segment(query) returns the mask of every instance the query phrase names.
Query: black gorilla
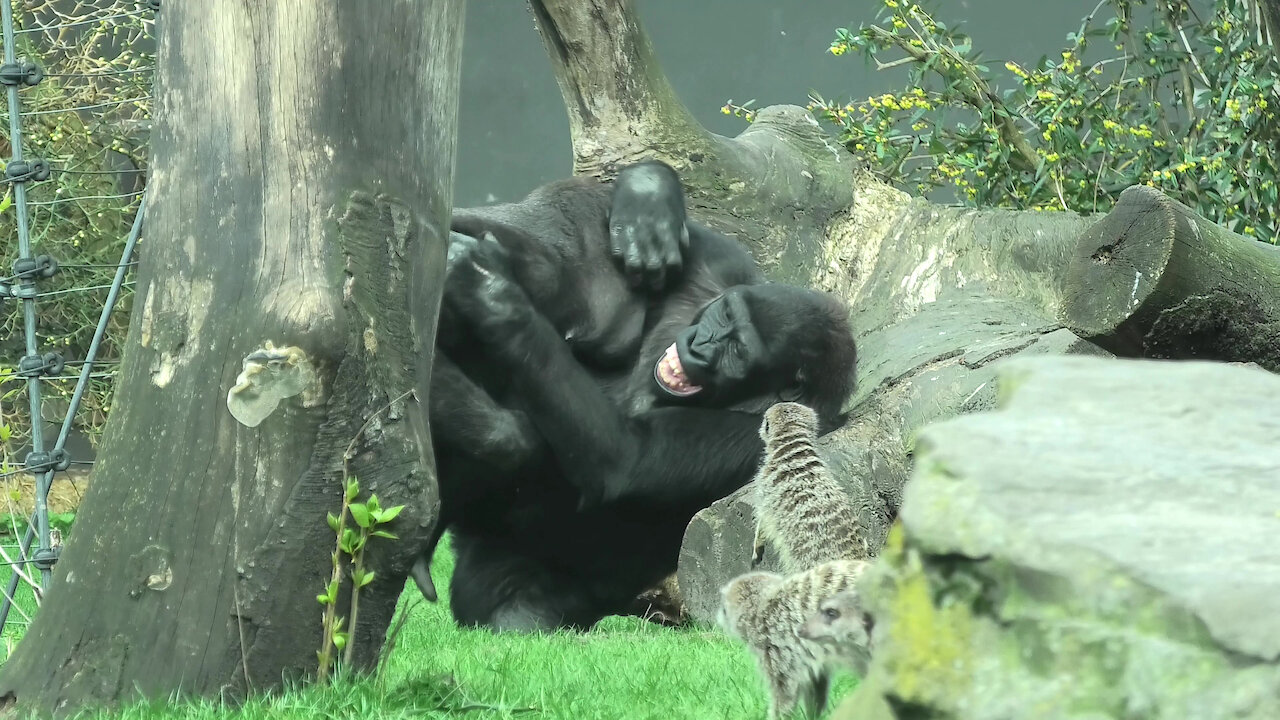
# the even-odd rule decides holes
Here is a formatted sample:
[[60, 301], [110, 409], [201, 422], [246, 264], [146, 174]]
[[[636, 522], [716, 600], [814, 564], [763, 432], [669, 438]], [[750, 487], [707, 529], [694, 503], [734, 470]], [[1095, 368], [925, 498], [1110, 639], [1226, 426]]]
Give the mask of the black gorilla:
[[[759, 422], [764, 409], [780, 400], [798, 400], [816, 409], [827, 430], [838, 425], [840, 407], [852, 391], [855, 350], [845, 308], [828, 294], [764, 281], [753, 260], [735, 241], [686, 219], [679, 177], [663, 163], [647, 162], [625, 168], [612, 186], [582, 177], [548, 184], [519, 203], [455, 212], [430, 408], [442, 502], [438, 533], [451, 528], [456, 558], [450, 604], [459, 624], [522, 630], [562, 627], [587, 628], [604, 616], [627, 608], [637, 595], [673, 571], [685, 527], [694, 513], [750, 481], [760, 459]], [[414, 571], [423, 593], [432, 594], [424, 559]]]

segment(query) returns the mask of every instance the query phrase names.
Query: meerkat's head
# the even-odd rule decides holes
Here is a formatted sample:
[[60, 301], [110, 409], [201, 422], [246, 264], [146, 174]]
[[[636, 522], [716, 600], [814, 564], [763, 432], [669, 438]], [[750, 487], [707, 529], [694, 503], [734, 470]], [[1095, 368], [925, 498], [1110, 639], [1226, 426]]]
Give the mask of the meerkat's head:
[[761, 438], [767, 443], [774, 439], [777, 433], [786, 431], [793, 432], [800, 430], [809, 435], [815, 435], [818, 428], [818, 418], [816, 412], [808, 406], [795, 402], [786, 401], [774, 404], [765, 411], [759, 432]]
[[848, 589], [835, 594], [819, 603], [818, 610], [796, 628], [796, 634], [802, 638], [816, 643], [829, 653], [853, 662], [864, 669], [869, 656], [870, 640], [874, 622], [869, 613], [864, 610], [860, 595], [855, 589]]
[[721, 601], [717, 616], [717, 625], [730, 636], [742, 637], [750, 630], [743, 626], [742, 620], [761, 604], [769, 591], [781, 581], [781, 577], [773, 573], [758, 571], [743, 574], [732, 579], [721, 588]]

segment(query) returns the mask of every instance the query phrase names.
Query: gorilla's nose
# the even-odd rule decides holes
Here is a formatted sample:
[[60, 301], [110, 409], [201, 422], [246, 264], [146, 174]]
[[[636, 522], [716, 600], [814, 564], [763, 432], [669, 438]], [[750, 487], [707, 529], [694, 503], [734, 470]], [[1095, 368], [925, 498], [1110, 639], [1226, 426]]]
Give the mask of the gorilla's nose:
[[691, 337], [687, 334], [682, 334], [677, 340], [677, 351], [682, 368], [687, 378], [692, 382], [699, 385], [705, 385], [709, 379], [714, 361], [714, 344], [705, 342], [699, 342], [696, 337]]

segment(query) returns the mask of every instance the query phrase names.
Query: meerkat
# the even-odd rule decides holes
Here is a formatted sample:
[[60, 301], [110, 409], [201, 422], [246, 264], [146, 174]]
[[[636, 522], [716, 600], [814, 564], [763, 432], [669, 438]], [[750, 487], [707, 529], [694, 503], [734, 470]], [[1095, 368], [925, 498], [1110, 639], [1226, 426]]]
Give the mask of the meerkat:
[[818, 420], [812, 408], [793, 402], [780, 402], [766, 410], [759, 431], [765, 446], [764, 458], [754, 479], [755, 509], [757, 520], [754, 554], [758, 555], [766, 538], [778, 549], [784, 574], [751, 572], [729, 581], [721, 590], [720, 627], [750, 647], [768, 684], [770, 696], [769, 717], [774, 720], [790, 713], [799, 703], [810, 718], [825, 708], [831, 672], [839, 665], [859, 667], [839, 653], [846, 647], [821, 643], [799, 635], [799, 630], [829, 597], [851, 592], [856, 603], [856, 582], [869, 564], [867, 543], [854, 506], [846, 491], [833, 477], [816, 451]]
[[717, 623], [726, 633], [741, 640], [750, 647], [767, 682], [770, 698], [768, 718], [777, 720], [788, 715], [800, 704], [806, 717], [815, 718], [825, 710], [833, 661], [825, 646], [799, 636], [796, 629], [818, 610], [822, 600], [854, 588], [856, 582], [868, 565], [867, 561], [850, 559], [826, 562], [802, 572], [785, 576], [763, 571], [750, 572], [735, 578], [722, 587]]
[[824, 648], [829, 659], [844, 666], [860, 676], [865, 676], [870, 658], [870, 640], [873, 622], [870, 616], [863, 608], [860, 595], [856, 589], [848, 589], [836, 593], [820, 602], [816, 611], [797, 627], [796, 633], [800, 638], [816, 643]]
[[765, 539], [778, 549], [782, 567], [786, 573], [800, 572], [824, 562], [840, 559], [865, 559], [868, 555], [867, 542], [851, 498], [831, 474], [816, 450], [818, 419], [814, 410], [796, 402], [779, 402], [765, 411], [759, 433], [765, 445], [764, 458], [754, 479], [755, 509], [757, 520], [753, 551], [753, 565], [761, 557]]

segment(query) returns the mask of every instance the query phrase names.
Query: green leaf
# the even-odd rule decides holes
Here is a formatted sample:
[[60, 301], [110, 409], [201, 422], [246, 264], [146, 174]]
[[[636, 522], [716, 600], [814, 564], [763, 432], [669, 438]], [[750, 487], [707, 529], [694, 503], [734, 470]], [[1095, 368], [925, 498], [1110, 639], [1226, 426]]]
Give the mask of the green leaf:
[[322, 605], [327, 605], [331, 603], [330, 598], [324, 594], [320, 594], [316, 596], [317, 601]]
[[5, 196], [0, 202], [0, 213], [4, 213], [11, 207], [13, 202], [10, 193], [6, 192]]
[[340, 524], [340, 519], [331, 512], [327, 514], [327, 521], [330, 528], [336, 533], [338, 529]]
[[374, 579], [375, 575], [375, 571], [366, 571], [360, 581], [357, 582], [357, 587], [363, 587], [367, 585]]
[[347, 484], [345, 490], [345, 498], [348, 502], [354, 499], [359, 494], [359, 486], [358, 479], [353, 477]]
[[354, 554], [357, 537], [356, 532], [350, 528], [345, 528], [340, 543], [341, 550], [349, 555]]
[[391, 522], [393, 520], [401, 513], [405, 506], [403, 505], [397, 505], [383, 510], [378, 518], [378, 522], [383, 523]]
[[352, 503], [348, 509], [353, 519], [360, 528], [368, 528], [370, 521], [370, 514], [369, 509], [365, 504], [359, 503]]
[[367, 505], [371, 512], [380, 509], [380, 505], [376, 493], [375, 494], [371, 494], [367, 502]]
[[386, 531], [382, 530], [376, 530], [371, 533], [371, 536], [385, 538], [395, 540], [399, 540], [398, 536]]
[[339, 650], [343, 650], [347, 644], [348, 640], [348, 633], [335, 632], [333, 636], [333, 642], [335, 647]]

